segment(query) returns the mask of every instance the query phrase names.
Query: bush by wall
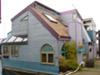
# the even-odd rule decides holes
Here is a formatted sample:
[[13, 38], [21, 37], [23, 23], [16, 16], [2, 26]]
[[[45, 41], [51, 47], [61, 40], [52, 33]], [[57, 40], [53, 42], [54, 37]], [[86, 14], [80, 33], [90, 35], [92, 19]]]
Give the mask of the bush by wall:
[[63, 72], [67, 71], [68, 70], [75, 70], [76, 69], [78, 65], [77, 60], [76, 47], [76, 45], [74, 41], [68, 41], [70, 42], [66, 42], [63, 47], [62, 50], [66, 52], [67, 53], [63, 55], [65, 56], [61, 56], [59, 63], [60, 63], [60, 71]]

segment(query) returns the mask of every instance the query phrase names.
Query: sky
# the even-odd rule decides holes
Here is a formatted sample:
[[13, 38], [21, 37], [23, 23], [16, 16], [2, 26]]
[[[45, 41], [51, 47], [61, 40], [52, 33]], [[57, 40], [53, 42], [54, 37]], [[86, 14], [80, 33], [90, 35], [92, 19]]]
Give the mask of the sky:
[[[100, 25], [99, 18], [100, 11], [99, 6], [100, 8], [100, 4], [99, 0], [36, 0], [37, 1], [38, 1], [56, 10], [57, 11], [61, 12], [66, 11], [73, 9], [74, 9], [76, 8], [79, 12], [83, 19], [86, 18], [93, 18], [94, 21], [96, 25], [96, 31], [100, 29]], [[4, 38], [7, 37], [7, 33], [11, 31], [11, 25], [12, 27], [11, 22], [11, 18], [12, 18], [23, 9], [30, 4], [35, 1], [35, 0], [1, 0], [1, 7], [2, 11], [1, 9], [2, 13], [1, 11], [2, 15], [1, 13], [2, 17], [2, 21], [1, 19], [2, 23], [0, 25], [0, 38]]]

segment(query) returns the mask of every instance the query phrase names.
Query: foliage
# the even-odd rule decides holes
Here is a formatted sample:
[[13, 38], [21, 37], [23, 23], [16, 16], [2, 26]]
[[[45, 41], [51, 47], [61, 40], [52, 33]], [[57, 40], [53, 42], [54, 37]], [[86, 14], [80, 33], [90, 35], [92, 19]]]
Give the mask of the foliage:
[[61, 59], [60, 60], [60, 66], [59, 67], [61, 72], [65, 72], [69, 70], [75, 70], [76, 69], [78, 65], [76, 60], [72, 59], [68, 59], [67, 61], [64, 57]]
[[60, 65], [60, 71], [64, 72], [68, 70], [75, 70], [77, 68], [78, 64], [76, 58], [76, 45], [74, 41], [69, 41], [68, 43], [68, 41], [63, 45], [62, 52], [63, 50], [66, 54], [63, 55], [65, 56], [61, 56], [59, 61]]
[[74, 41], [67, 41], [64, 45], [62, 49], [62, 51], [64, 51], [66, 53], [64, 57], [67, 59], [76, 59], [76, 45]]

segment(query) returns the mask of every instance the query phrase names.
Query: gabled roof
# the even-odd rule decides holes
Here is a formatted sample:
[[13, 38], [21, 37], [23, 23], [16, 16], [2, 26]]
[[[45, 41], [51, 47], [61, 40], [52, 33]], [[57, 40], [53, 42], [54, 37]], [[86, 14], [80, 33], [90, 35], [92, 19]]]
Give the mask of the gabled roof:
[[71, 9], [73, 10], [69, 10], [61, 12], [60, 14], [64, 14], [73, 13], [77, 13], [77, 14], [82, 21], [83, 19], [80, 14], [78, 10], [76, 9]]
[[[58, 13], [56, 11], [48, 7], [47, 7], [44, 5], [36, 1], [36, 2], [33, 3], [28, 6], [19, 13], [14, 17], [11, 19], [13, 21], [14, 20], [22, 14], [27, 11], [29, 11], [41, 22], [46, 29], [48, 29], [51, 34], [56, 38], [60, 40], [68, 40], [70, 38], [68, 32], [67, 28], [68, 29], [65, 25], [64, 27], [64, 23], [63, 25], [60, 21], [57, 20], [57, 23], [54, 23], [49, 20], [44, 16], [42, 11], [38, 11], [35, 7], [34, 3], [37, 3], [52, 11], [56, 13]], [[52, 17], [54, 17], [53, 15]], [[56, 19], [56, 18], [55, 17], [55, 19]]]

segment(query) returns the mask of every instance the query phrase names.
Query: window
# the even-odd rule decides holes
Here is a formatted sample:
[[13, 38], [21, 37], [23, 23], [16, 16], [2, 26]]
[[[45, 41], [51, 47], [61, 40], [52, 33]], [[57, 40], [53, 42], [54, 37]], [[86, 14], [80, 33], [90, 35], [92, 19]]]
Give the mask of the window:
[[11, 56], [16, 57], [20, 56], [19, 55], [19, 46], [17, 45], [4, 45], [3, 48], [3, 56], [8, 58], [10, 55], [11, 53]]
[[54, 58], [53, 54], [48, 54], [48, 61], [49, 63], [53, 63], [53, 56]]
[[14, 42], [14, 41], [16, 38], [17, 37], [13, 36], [6, 42]]
[[23, 40], [23, 38], [19, 37], [17, 37], [15, 41], [16, 42], [22, 42]]
[[65, 47], [65, 43], [62, 47], [61, 51], [61, 55], [65, 57], [65, 58], [69, 55], [66, 53], [68, 53]]
[[14, 57], [18, 57], [19, 55], [19, 48], [17, 47], [20, 47], [16, 45], [12, 45], [11, 48], [11, 55]]
[[51, 16], [47, 14], [44, 14], [46, 18], [47, 18], [52, 22], [57, 23], [57, 20]]
[[52, 46], [48, 45], [50, 44], [45, 44], [41, 49], [41, 62], [44, 64], [53, 64], [54, 62], [54, 52]]
[[42, 62], [46, 62], [47, 61], [46, 58], [47, 57], [45, 53], [42, 53]]
[[28, 15], [27, 15], [20, 20], [21, 22], [26, 21], [28, 21]]
[[84, 24], [89, 23], [91, 23], [91, 20], [90, 20], [83, 21]]
[[3, 56], [4, 58], [8, 58], [9, 56], [9, 51], [10, 53], [9, 48], [9, 46], [5, 45], [3, 47]]

